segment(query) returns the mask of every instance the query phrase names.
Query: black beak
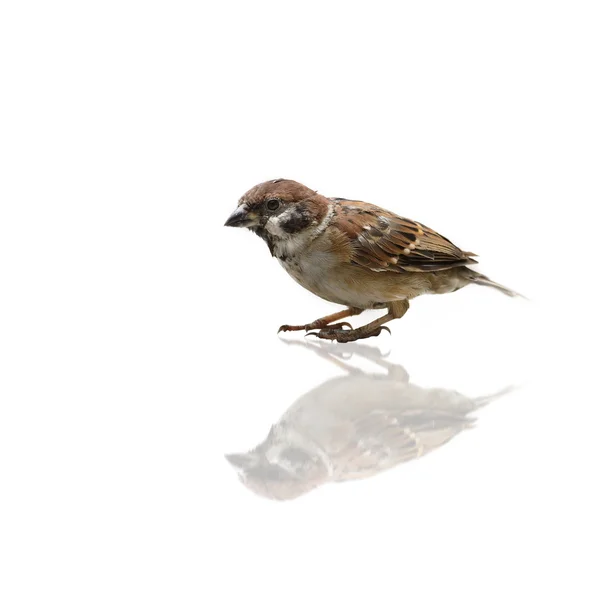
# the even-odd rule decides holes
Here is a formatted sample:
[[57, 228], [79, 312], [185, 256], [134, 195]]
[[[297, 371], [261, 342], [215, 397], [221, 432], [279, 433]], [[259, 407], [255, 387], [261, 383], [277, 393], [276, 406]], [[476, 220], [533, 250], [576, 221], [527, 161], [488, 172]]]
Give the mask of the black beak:
[[254, 220], [250, 218], [246, 207], [242, 205], [237, 208], [230, 216], [227, 220], [224, 225], [231, 227], [247, 227], [251, 225]]

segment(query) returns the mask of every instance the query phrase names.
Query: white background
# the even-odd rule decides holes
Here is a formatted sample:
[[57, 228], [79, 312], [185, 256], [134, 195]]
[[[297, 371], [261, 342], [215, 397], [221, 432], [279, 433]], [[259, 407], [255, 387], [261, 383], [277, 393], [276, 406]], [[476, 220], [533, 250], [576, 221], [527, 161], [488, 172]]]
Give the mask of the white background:
[[[598, 598], [598, 418], [598, 227], [600, 110], [597, 3], [572, 1], [436, 2], [3, 2], [0, 11], [0, 365], [0, 595], [3, 599], [374, 598]], [[449, 296], [418, 298], [404, 319], [392, 323], [392, 334], [369, 340], [424, 388], [440, 387], [474, 397], [516, 384], [519, 388], [477, 413], [478, 425], [428, 456], [362, 481], [327, 484], [293, 501], [281, 502], [258, 497], [241, 484], [223, 454], [251, 449], [297, 398], [344, 371], [306, 348], [286, 344], [275, 334], [280, 323], [303, 323], [336, 309], [293, 283], [254, 235], [221, 227], [243, 192], [261, 180], [291, 177], [327, 195], [368, 200], [431, 226], [480, 257], [481, 271], [530, 297], [529, 303], [475, 287]], [[347, 362], [374, 372], [384, 371], [352, 356]]]

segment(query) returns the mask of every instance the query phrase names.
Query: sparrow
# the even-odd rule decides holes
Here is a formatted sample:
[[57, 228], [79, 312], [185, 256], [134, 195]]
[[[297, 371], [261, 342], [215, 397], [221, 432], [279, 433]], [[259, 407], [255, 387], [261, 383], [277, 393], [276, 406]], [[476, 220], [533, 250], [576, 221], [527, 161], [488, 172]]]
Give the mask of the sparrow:
[[[278, 331], [307, 331], [319, 338], [344, 343], [379, 335], [383, 330], [389, 331], [385, 324], [404, 315], [408, 309], [410, 300], [423, 294], [440, 294], [454, 292], [471, 283], [494, 288], [509, 296], [520, 295], [467, 266], [476, 263], [475, 254], [463, 251], [446, 238], [421, 223], [403, 217], [373, 204], [336, 197], [326, 197], [298, 182], [287, 179], [275, 179], [255, 185], [241, 197], [235, 210], [225, 222], [225, 226], [246, 228], [254, 232], [266, 242], [271, 253], [296, 282], [321, 298], [348, 308], [303, 325], [282, 325]], [[387, 314], [355, 329], [342, 319], [359, 314], [368, 309], [387, 309]]]
[[486, 396], [471, 398], [450, 389], [420, 387], [412, 383], [404, 368], [385, 359], [377, 348], [356, 344], [352, 345], [352, 354], [386, 369], [386, 373], [370, 373], [352, 364], [340, 346], [323, 343], [285, 342], [294, 345], [301, 345], [342, 368], [345, 373], [330, 379], [299, 397], [270, 429], [265, 439], [256, 447], [245, 452], [227, 454], [226, 458], [247, 488], [261, 496], [277, 500], [294, 499], [324, 484], [367, 478], [426, 455], [447, 443], [462, 432], [473, 427], [476, 421], [475, 413], [494, 399], [511, 392], [510, 387]]

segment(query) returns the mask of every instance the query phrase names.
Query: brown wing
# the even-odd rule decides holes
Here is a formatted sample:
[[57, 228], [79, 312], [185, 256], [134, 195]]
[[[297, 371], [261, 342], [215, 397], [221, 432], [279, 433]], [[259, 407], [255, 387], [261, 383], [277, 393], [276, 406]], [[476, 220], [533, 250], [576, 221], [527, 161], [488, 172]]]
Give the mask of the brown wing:
[[352, 262], [375, 271], [393, 271], [397, 272], [412, 271], [437, 271], [478, 262], [473, 259], [474, 253], [464, 252], [447, 239], [429, 228], [419, 223], [396, 215], [371, 204], [343, 199], [336, 199], [336, 216], [331, 222], [351, 239], [353, 251]]

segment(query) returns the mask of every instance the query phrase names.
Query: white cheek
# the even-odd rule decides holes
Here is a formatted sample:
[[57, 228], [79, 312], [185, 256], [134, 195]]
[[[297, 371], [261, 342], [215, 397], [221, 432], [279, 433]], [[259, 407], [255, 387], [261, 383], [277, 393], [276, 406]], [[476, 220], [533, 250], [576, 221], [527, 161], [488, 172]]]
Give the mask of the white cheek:
[[265, 225], [265, 229], [272, 235], [278, 237], [282, 237], [287, 234], [283, 231], [280, 225], [280, 221], [281, 215], [277, 216], [270, 217]]

